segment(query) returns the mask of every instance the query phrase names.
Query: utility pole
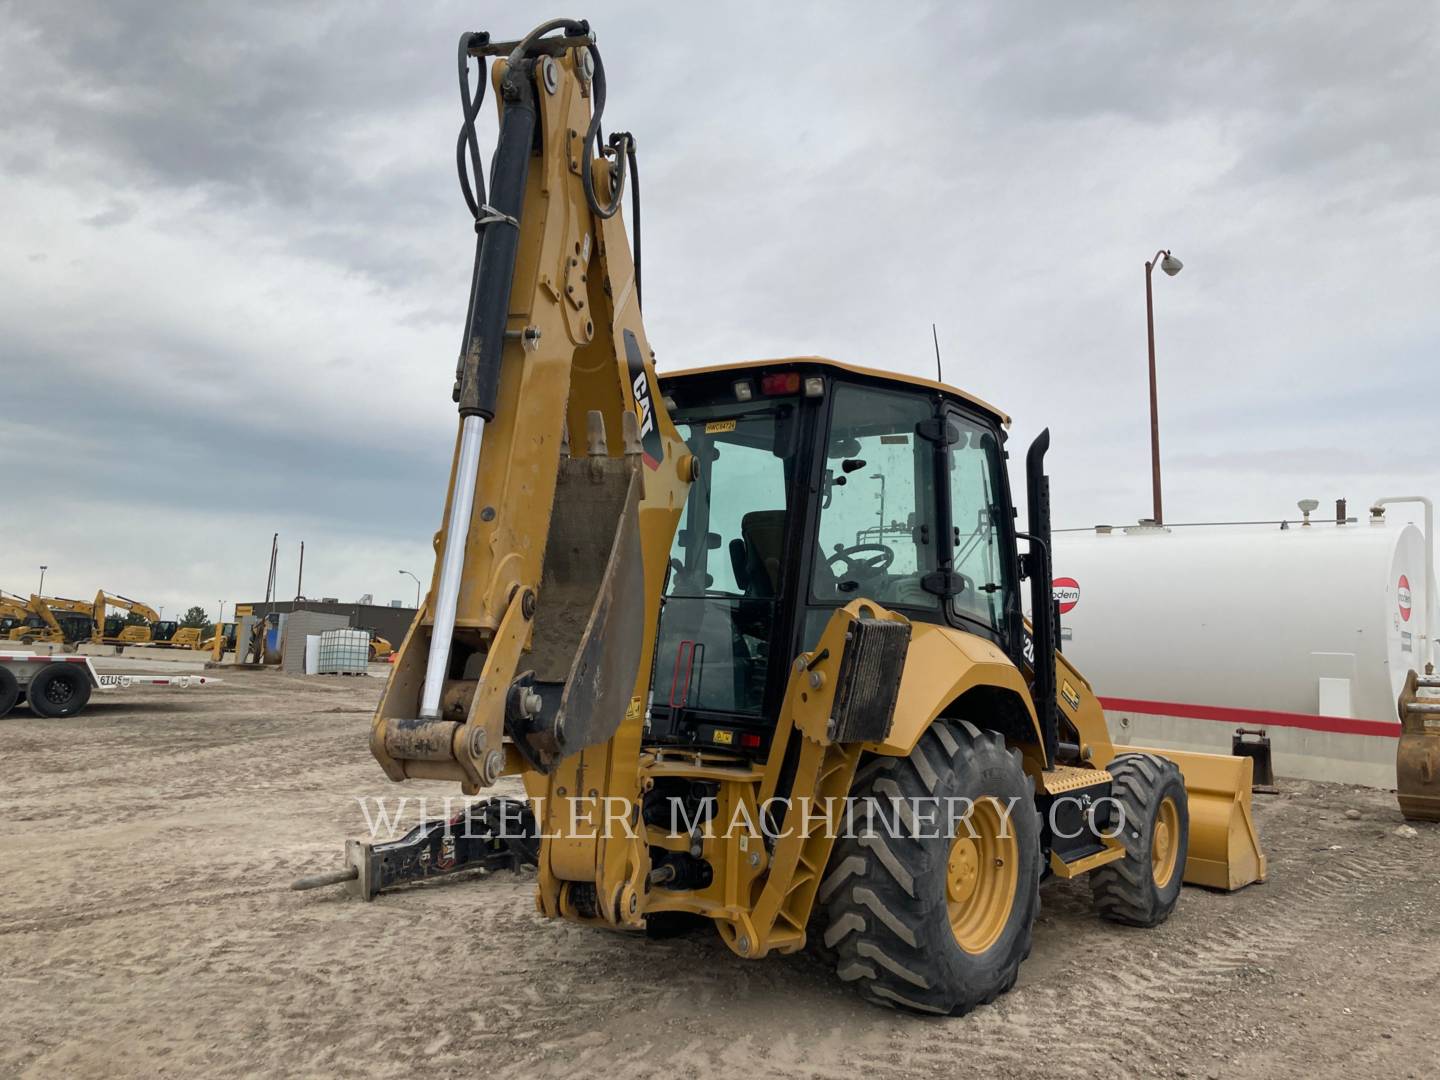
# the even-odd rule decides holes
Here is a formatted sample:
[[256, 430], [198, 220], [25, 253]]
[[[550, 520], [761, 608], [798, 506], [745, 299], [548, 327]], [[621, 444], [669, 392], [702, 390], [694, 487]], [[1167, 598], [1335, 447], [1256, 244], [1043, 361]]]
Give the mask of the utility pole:
[[1160, 466], [1157, 382], [1153, 307], [1152, 273], [1157, 262], [1166, 274], [1173, 277], [1182, 269], [1183, 265], [1168, 249], [1162, 249], [1145, 265], [1146, 310], [1149, 370], [1149, 392], [1150, 410], [1153, 520], [1156, 525], [1163, 524]]
[[297, 576], [297, 590], [295, 599], [297, 602], [303, 599], [303, 573], [304, 551], [305, 545], [301, 540], [299, 554], [299, 568]]
[[272, 535], [272, 548], [269, 562], [269, 566], [265, 596], [265, 605], [270, 604], [275, 594], [277, 569], [278, 549], [278, 532]]

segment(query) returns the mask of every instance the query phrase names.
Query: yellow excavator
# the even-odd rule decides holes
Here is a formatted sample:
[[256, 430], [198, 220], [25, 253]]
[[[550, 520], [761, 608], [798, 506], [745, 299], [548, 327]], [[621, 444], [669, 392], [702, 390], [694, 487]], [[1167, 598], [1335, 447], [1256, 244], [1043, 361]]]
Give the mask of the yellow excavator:
[[12, 631], [23, 627], [31, 614], [28, 603], [23, 597], [0, 590], [0, 639], [9, 640]]
[[[157, 611], [148, 605], [130, 598], [99, 590], [93, 603], [93, 621], [92, 642], [97, 644], [126, 645], [141, 645], [168, 641], [179, 625], [172, 621], [162, 621]], [[109, 615], [109, 608], [117, 608], [124, 612], [137, 615], [146, 621], [142, 624], [127, 624], [123, 617]]]
[[22, 607], [17, 596], [0, 597], [0, 616], [6, 629], [4, 633], [7, 639], [25, 644], [38, 643], [72, 645], [90, 638], [91, 628], [89, 603], [60, 597], [43, 597], [33, 593]]
[[[1006, 473], [1008, 417], [981, 399], [939, 382], [813, 357], [723, 365], [658, 377], [642, 320], [635, 140], [617, 131], [601, 146], [607, 75], [588, 22], [557, 19], [512, 42], [477, 33], [461, 36], [461, 185], [479, 238], [455, 387], [460, 423], [431, 591], [404, 640], [371, 729], [370, 750], [391, 780], [453, 780], [467, 795], [519, 776], [526, 801], [490, 800], [389, 842], [350, 842], [345, 869], [296, 882], [299, 889], [345, 881], [366, 898], [392, 885], [508, 858], [537, 864], [537, 908], [546, 915], [610, 929], [656, 932], [695, 919], [711, 922], [733, 953], [750, 960], [816, 945], [868, 1001], [923, 1012], [958, 1015], [1010, 989], [1029, 950], [1043, 882], [1088, 875], [1101, 917], [1151, 927], [1172, 913], [1183, 881], [1228, 891], [1266, 875], [1250, 810], [1251, 759], [1114, 746], [1093, 687], [1060, 653], [1049, 553], [1048, 431], [1027, 451], [1027, 532], [1019, 532]], [[500, 120], [487, 195], [475, 127], [489, 59]], [[620, 212], [628, 173], [635, 255]]]

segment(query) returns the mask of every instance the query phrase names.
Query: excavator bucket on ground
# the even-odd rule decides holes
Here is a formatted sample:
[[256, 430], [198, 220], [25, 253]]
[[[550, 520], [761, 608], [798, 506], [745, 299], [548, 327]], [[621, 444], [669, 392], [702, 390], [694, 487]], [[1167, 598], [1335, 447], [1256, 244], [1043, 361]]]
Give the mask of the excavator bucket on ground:
[[1410, 671], [1398, 702], [1398, 712], [1402, 725], [1397, 751], [1397, 798], [1404, 816], [1410, 820], [1440, 821], [1440, 676]]
[[1247, 757], [1126, 746], [1125, 752], [1155, 753], [1174, 761], [1181, 769], [1187, 793], [1189, 809], [1189, 850], [1184, 872], [1184, 883], [1228, 891], [1266, 880], [1267, 861], [1261, 850], [1251, 810], [1253, 761]]

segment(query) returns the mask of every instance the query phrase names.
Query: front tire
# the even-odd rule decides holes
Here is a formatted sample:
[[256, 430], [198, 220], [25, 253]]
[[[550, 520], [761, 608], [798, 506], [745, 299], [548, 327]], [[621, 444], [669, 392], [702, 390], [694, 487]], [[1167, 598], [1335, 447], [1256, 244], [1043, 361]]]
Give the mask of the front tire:
[[1012, 988], [1021, 962], [1029, 954], [1033, 924], [1039, 908], [1040, 838], [1032, 784], [1023, 769], [1019, 752], [1008, 750], [1000, 734], [981, 731], [968, 722], [934, 723], [907, 758], [875, 757], [862, 766], [851, 792], [856, 798], [853, 828], [838, 840], [817, 898], [824, 906], [828, 924], [822, 944], [835, 955], [837, 974], [873, 1003], [925, 1013], [959, 1016]]
[[1126, 856], [1091, 873], [1092, 894], [1099, 916], [1110, 921], [1145, 928], [1154, 927], [1168, 918], [1178, 902], [1188, 850], [1188, 801], [1183, 776], [1175, 762], [1158, 755], [1133, 753], [1116, 756], [1108, 770], [1114, 779], [1112, 791], [1124, 812], [1124, 825], [1119, 837], [1126, 850]]

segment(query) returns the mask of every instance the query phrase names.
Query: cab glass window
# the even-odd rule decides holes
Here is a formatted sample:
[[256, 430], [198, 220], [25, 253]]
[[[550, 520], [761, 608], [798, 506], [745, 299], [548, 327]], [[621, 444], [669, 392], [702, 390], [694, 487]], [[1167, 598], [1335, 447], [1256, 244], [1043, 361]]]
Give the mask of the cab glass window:
[[921, 577], [935, 570], [935, 446], [917, 435], [917, 425], [933, 416], [933, 403], [923, 396], [837, 382], [822, 476], [818, 542], [811, 585], [812, 599], [818, 603], [841, 604], [865, 596], [887, 606], [937, 609], [939, 597], [921, 588]]
[[1003, 463], [997, 437], [991, 429], [953, 413], [948, 422], [951, 436], [949, 476], [954, 549], [954, 566], [964, 586], [952, 601], [955, 614], [997, 629], [1002, 626], [1010, 587], [1002, 554], [1003, 489], [1000, 480]]

